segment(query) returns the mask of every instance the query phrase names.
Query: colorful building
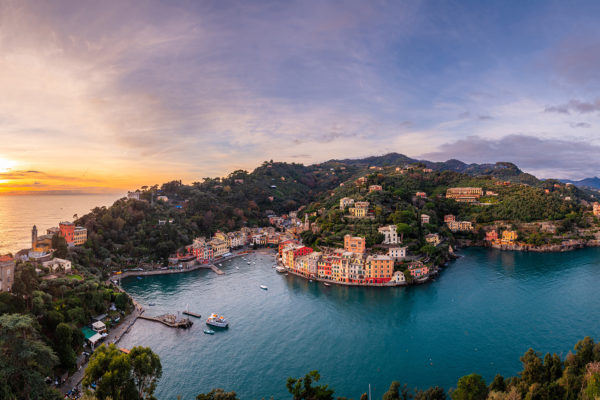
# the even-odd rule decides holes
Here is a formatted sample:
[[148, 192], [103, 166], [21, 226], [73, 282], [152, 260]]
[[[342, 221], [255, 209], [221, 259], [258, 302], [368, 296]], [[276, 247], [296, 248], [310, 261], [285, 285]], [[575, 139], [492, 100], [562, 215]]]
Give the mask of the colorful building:
[[487, 241], [494, 242], [498, 240], [498, 234], [496, 230], [494, 230], [486, 232], [485, 239]]
[[441, 241], [439, 235], [436, 233], [432, 233], [425, 236], [425, 238], [426, 242], [435, 246], [437, 246]]
[[75, 225], [71, 222], [64, 221], [59, 223], [60, 235], [64, 238], [68, 245], [69, 244], [73, 244], [74, 242], [74, 237]]
[[444, 216], [444, 223], [453, 222], [457, 219], [456, 218], [454, 215], [450, 214]]
[[427, 196], [426, 192], [416, 192], [415, 196], [418, 198], [427, 198]]
[[87, 229], [83, 227], [79, 226], [76, 226], [74, 230], [73, 243], [76, 246], [84, 245], [87, 240]]
[[365, 201], [360, 201], [362, 202], [355, 202], [354, 207], [349, 208], [349, 211], [352, 216], [357, 217], [365, 217], [368, 215], [370, 203]]
[[347, 197], [345, 197], [340, 199], [340, 209], [343, 210], [347, 207], [352, 206], [354, 203], [354, 199]]
[[370, 283], [375, 283], [379, 284], [386, 283], [390, 281], [394, 272], [394, 260], [392, 257], [383, 255], [373, 255], [367, 257], [366, 261], [365, 270], [366, 271], [365, 282]]
[[376, 191], [382, 191], [382, 186], [380, 185], [370, 185], [369, 188], [369, 193]]
[[454, 232], [461, 231], [471, 231], [473, 230], [473, 226], [471, 221], [450, 221], [452, 222], [447, 222], [447, 225], [450, 230]]
[[429, 274], [429, 267], [428, 267], [424, 264], [418, 261], [416, 261], [409, 264], [408, 269], [412, 277], [416, 278], [420, 278]]
[[600, 203], [596, 202], [594, 203], [593, 204], [593, 215], [596, 216], [600, 216]]
[[430, 222], [430, 216], [426, 214], [421, 214], [421, 223], [424, 224], [429, 224]]
[[483, 189], [474, 187], [457, 187], [447, 189], [446, 198], [453, 199], [458, 202], [469, 202], [467, 203], [477, 202], [479, 198], [483, 195]]
[[366, 242], [365, 238], [361, 237], [354, 237], [348, 234], [344, 236], [344, 250], [348, 252], [360, 253], [364, 253], [366, 250]]
[[501, 244], [506, 245], [510, 245], [514, 244], [518, 237], [518, 233], [515, 231], [510, 230], [506, 230], [502, 232], [502, 235]]

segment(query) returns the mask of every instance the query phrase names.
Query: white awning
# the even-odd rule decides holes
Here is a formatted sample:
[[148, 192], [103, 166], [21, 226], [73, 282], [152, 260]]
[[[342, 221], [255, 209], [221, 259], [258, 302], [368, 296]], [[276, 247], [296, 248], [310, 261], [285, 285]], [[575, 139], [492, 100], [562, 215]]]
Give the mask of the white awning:
[[93, 345], [94, 345], [103, 338], [101, 334], [97, 333], [96, 334], [89, 338], [88, 341]]

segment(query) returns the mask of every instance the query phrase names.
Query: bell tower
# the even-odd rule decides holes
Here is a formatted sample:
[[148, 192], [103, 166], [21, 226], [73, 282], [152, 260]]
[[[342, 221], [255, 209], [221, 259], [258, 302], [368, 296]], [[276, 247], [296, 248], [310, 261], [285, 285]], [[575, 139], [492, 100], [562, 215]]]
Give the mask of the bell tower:
[[32, 248], [34, 251], [37, 246], [37, 239], [38, 233], [36, 225], [34, 225], [32, 229]]

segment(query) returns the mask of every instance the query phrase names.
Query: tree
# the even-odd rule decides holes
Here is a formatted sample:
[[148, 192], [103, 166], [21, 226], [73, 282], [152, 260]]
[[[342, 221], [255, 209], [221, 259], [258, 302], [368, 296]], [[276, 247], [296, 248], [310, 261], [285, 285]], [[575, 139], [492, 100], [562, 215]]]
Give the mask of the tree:
[[52, 247], [55, 251], [54, 252], [55, 257], [64, 258], [68, 256], [68, 246], [66, 241], [64, 237], [58, 234], [55, 234], [52, 238]]
[[154, 399], [153, 394], [156, 384], [162, 373], [162, 369], [159, 358], [149, 348], [135, 347], [127, 354], [120, 351], [113, 343], [108, 346], [102, 345], [92, 354], [83, 379], [84, 388], [90, 387], [92, 383], [96, 382], [96, 396], [101, 400], [109, 398], [113, 400], [144, 399]]
[[520, 359], [523, 365], [523, 370], [520, 374], [522, 379], [528, 386], [537, 383], [543, 383], [545, 372], [543, 364], [541, 359], [537, 353], [533, 349], [529, 349]]
[[145, 398], [152, 398], [155, 389], [158, 381], [162, 375], [162, 368], [160, 358], [148, 347], [143, 347], [139, 346], [133, 348], [129, 354], [129, 360], [132, 366], [134, 382], [140, 399]]
[[410, 398], [410, 395], [406, 383], [401, 390], [399, 381], [393, 381], [390, 386], [387, 392], [385, 392], [383, 396], [383, 400], [401, 400], [399, 399], [405, 400]]
[[488, 393], [487, 386], [484, 380], [480, 375], [474, 373], [462, 377], [458, 380], [457, 389], [450, 393], [452, 400], [485, 400]]
[[65, 368], [70, 369], [76, 367], [76, 354], [73, 348], [73, 330], [71, 326], [61, 321], [56, 327], [54, 337], [54, 347], [60, 360], [60, 364]]
[[447, 398], [446, 394], [442, 388], [435, 386], [436, 387], [431, 387], [424, 391], [416, 390], [414, 398], [416, 400], [446, 400]]
[[197, 395], [196, 400], [238, 400], [236, 392], [226, 392], [222, 389], [212, 389], [209, 393]]
[[506, 390], [506, 384], [502, 375], [498, 374], [494, 377], [494, 379], [490, 385], [489, 388], [490, 391], [503, 392]]
[[405, 223], [398, 223], [397, 226], [397, 232], [400, 233], [401, 237], [401, 242], [403, 242], [405, 233], [406, 234], [408, 235], [408, 234], [412, 233], [412, 227], [409, 225]]
[[294, 400], [333, 400], [333, 396], [334, 390], [328, 388], [328, 385], [324, 385], [312, 386], [313, 382], [318, 382], [320, 378], [319, 372], [315, 370], [308, 373], [302, 378], [294, 379], [296, 378], [289, 377], [286, 384], [289, 393], [293, 395]]
[[59, 360], [49, 347], [40, 340], [35, 321], [30, 315], [10, 314], [5, 314], [0, 317], [0, 398], [7, 399], [54, 399], [59, 398], [58, 393], [45, 384], [44, 379], [51, 371], [53, 367]]
[[118, 293], [115, 297], [115, 306], [120, 310], [125, 310], [127, 306], [128, 300], [128, 296], [124, 293]]

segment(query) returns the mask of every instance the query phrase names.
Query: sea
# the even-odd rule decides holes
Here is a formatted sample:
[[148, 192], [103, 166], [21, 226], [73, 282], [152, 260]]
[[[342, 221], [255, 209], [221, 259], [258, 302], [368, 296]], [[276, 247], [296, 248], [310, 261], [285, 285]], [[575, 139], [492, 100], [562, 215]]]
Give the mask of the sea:
[[35, 224], [40, 235], [46, 233], [46, 229], [57, 226], [60, 221], [72, 221], [75, 214], [81, 216], [98, 206], [109, 206], [122, 196], [114, 194], [74, 195], [0, 195], [0, 254], [14, 253], [22, 249], [31, 248], [31, 229]]
[[[374, 398], [380, 398], [394, 379], [411, 388], [439, 385], [447, 390], [455, 386], [459, 377], [476, 371], [489, 383], [497, 373], [512, 377], [522, 369], [518, 358], [531, 347], [541, 353], [555, 352], [564, 357], [585, 335], [600, 340], [600, 248], [591, 248], [565, 253], [530, 253], [471, 248], [460, 251], [460, 259], [450, 263], [434, 281], [419, 286], [388, 288], [326, 286], [294, 276], [276, 273], [274, 254], [258, 253], [222, 263], [223, 276], [208, 269], [188, 273], [123, 279], [122, 286], [139, 302], [145, 306], [147, 315], [176, 314], [186, 309], [202, 314], [188, 330], [173, 329], [151, 321], [138, 320], [120, 342], [119, 347], [150, 346], [160, 357], [164, 371], [156, 392], [158, 399], [191, 399], [214, 388], [237, 392], [240, 399], [289, 399], [285, 384], [288, 377], [300, 377], [312, 370], [318, 370], [324, 383], [335, 389], [335, 395], [357, 399], [371, 387]], [[211, 313], [223, 314], [230, 322], [230, 327], [210, 335], [204, 334], [205, 318]]]

